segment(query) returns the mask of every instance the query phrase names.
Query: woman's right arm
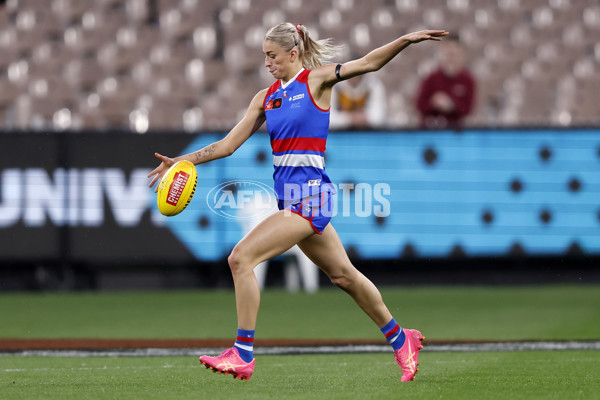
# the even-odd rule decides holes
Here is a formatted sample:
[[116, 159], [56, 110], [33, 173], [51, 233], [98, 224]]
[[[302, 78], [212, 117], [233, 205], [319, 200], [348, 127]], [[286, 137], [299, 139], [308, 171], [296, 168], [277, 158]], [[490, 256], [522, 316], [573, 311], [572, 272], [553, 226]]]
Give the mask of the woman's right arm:
[[244, 117], [224, 138], [209, 145], [197, 151], [173, 158], [156, 153], [155, 156], [161, 161], [160, 165], [148, 174], [148, 178], [154, 176], [148, 187], [153, 186], [175, 162], [186, 160], [191, 162], [195, 165], [226, 157], [231, 155], [253, 134], [258, 130], [265, 120], [265, 115], [263, 106], [266, 95], [267, 89], [263, 89], [254, 96]]

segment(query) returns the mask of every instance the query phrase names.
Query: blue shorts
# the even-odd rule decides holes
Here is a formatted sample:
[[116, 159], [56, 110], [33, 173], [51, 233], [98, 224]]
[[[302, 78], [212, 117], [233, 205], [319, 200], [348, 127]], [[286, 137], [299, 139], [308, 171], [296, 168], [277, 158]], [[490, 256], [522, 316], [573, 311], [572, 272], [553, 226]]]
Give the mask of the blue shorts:
[[304, 218], [309, 222], [316, 233], [321, 234], [333, 216], [333, 204], [331, 191], [324, 191], [320, 193], [295, 202], [284, 200], [278, 200], [278, 206], [279, 210], [288, 209], [292, 212], [299, 215]]

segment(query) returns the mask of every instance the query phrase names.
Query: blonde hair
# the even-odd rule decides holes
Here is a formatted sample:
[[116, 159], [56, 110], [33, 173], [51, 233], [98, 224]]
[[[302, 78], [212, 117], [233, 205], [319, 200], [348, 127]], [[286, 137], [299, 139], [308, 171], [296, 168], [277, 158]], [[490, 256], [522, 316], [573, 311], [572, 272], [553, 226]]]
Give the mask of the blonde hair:
[[297, 45], [300, 59], [304, 68], [309, 69], [314, 69], [319, 67], [336, 56], [340, 50], [342, 46], [335, 45], [330, 38], [315, 41], [310, 37], [307, 29], [302, 25], [297, 25], [287, 22], [275, 26], [270, 29], [265, 36], [264, 40], [268, 40], [280, 46], [286, 51], [290, 51]]

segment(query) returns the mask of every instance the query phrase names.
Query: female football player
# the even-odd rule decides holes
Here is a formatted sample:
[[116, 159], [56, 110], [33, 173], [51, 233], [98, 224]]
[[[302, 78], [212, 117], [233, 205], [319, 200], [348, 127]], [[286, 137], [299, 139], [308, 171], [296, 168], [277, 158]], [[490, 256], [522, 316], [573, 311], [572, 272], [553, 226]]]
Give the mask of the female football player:
[[235, 246], [228, 259], [234, 282], [238, 323], [237, 339], [232, 347], [216, 357], [203, 356], [198, 360], [208, 368], [246, 381], [254, 372], [253, 343], [260, 298], [260, 289], [252, 269], [259, 263], [279, 255], [296, 244], [329, 278], [335, 285], [347, 292], [380, 329], [394, 351], [396, 361], [402, 372], [402, 381], [411, 381], [418, 370], [418, 355], [424, 338], [418, 330], [401, 328], [386, 307], [380, 293], [373, 283], [352, 265], [338, 236], [330, 221], [333, 186], [324, 169], [324, 154], [329, 125], [329, 112], [332, 87], [341, 80], [379, 70], [409, 45], [428, 40], [439, 41], [449, 33], [443, 30], [425, 30], [407, 34], [383, 46], [373, 50], [363, 57], [341, 64], [326, 64], [338, 50], [329, 40], [314, 41], [304, 26], [285, 23], [270, 28], [263, 41], [264, 65], [277, 81], [268, 88], [260, 91], [254, 96], [244, 117], [223, 139], [192, 153], [174, 158], [155, 153], [161, 164], [147, 176], [153, 177], [150, 186], [157, 182], [174, 162], [184, 160], [199, 164], [230, 156], [266, 121], [274, 156], [274, 187], [280, 211], [270, 216], [252, 230]]

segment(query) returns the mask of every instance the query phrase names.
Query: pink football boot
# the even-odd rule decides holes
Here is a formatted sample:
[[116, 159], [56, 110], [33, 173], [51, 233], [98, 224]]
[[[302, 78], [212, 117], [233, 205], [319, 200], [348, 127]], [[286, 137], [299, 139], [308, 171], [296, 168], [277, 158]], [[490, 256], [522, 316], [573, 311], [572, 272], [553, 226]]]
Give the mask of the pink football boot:
[[413, 380], [417, 372], [419, 371], [418, 366], [419, 365], [418, 358], [419, 351], [423, 348], [422, 341], [426, 338], [418, 330], [404, 329], [405, 337], [405, 343], [400, 349], [395, 351], [395, 359], [399, 368], [404, 372], [400, 381], [405, 382]]
[[221, 373], [225, 375], [231, 374], [235, 378], [242, 380], [249, 380], [253, 373], [255, 364], [255, 358], [249, 364], [240, 358], [238, 350], [234, 347], [224, 350], [218, 357], [202, 356], [199, 359], [200, 363], [211, 369], [215, 372]]

